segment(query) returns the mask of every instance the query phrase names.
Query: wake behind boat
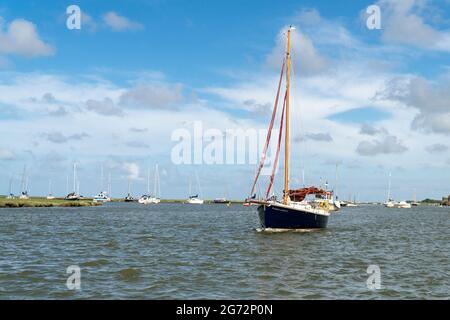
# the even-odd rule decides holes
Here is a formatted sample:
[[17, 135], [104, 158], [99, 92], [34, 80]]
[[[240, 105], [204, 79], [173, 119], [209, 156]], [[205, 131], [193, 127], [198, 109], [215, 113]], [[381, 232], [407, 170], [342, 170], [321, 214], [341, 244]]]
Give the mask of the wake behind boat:
[[[313, 187], [294, 190], [289, 190], [289, 156], [290, 122], [290, 87], [291, 65], [291, 31], [295, 28], [291, 27], [287, 31], [287, 50], [286, 55], [283, 61], [278, 87], [271, 119], [267, 136], [263, 151], [251, 192], [252, 197], [246, 200], [246, 203], [258, 206], [258, 212], [262, 228], [269, 229], [317, 229], [326, 228], [332, 208], [328, 199], [329, 192], [319, 188]], [[278, 104], [283, 76], [286, 67], [286, 90], [284, 96], [284, 101], [282, 107], [277, 150], [268, 188], [264, 200], [256, 200], [255, 188], [262, 169], [264, 165], [274, 123], [277, 113]], [[283, 131], [284, 126], [285, 151], [284, 156], [284, 187], [283, 198], [280, 202], [275, 196], [270, 197], [273, 184], [278, 163]], [[310, 195], [314, 195], [319, 198], [324, 198], [320, 201], [307, 201], [306, 197]]]

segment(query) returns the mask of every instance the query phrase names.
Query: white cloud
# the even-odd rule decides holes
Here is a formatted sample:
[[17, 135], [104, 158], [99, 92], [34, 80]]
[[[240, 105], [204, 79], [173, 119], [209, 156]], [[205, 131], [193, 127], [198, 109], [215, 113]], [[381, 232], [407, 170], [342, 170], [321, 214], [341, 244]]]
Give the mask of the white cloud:
[[95, 20], [88, 14], [84, 11], [81, 14], [81, 29], [86, 28], [91, 31], [96, 31], [98, 27], [98, 26]]
[[423, 131], [427, 133], [437, 133], [450, 135], [450, 79], [447, 77], [443, 77], [437, 82], [432, 82], [420, 77], [412, 77], [409, 76], [396, 78], [386, 83], [385, 89], [377, 94], [377, 98], [387, 100], [399, 102], [409, 107], [415, 108], [419, 111], [412, 123], [412, 128], [416, 130]]
[[33, 23], [23, 19], [16, 19], [9, 23], [6, 29], [0, 23], [0, 53], [7, 54], [13, 54], [22, 55], [27, 57], [46, 56], [54, 54], [54, 48], [40, 39], [36, 27]]
[[419, 0], [382, 0], [378, 2], [382, 8], [382, 18], [383, 32], [382, 39], [389, 43], [411, 45], [428, 50], [437, 50], [450, 52], [450, 30], [440, 30], [432, 26], [426, 22], [422, 15], [425, 5], [430, 5], [429, 1]]
[[120, 15], [115, 12], [111, 11], [103, 15], [103, 20], [105, 24], [115, 31], [137, 30], [140, 30], [144, 28], [143, 25], [137, 22], [132, 21], [126, 17]]
[[121, 95], [119, 100], [119, 104], [126, 107], [142, 109], [153, 109], [172, 108], [176, 108], [178, 103], [180, 103], [183, 99], [182, 90], [182, 86], [178, 84], [173, 85], [163, 84], [148, 84], [135, 87], [128, 90]]
[[357, 153], [364, 156], [373, 156], [381, 154], [394, 154], [403, 153], [409, 149], [401, 143], [396, 136], [386, 136], [379, 140], [377, 139], [370, 141], [364, 141], [360, 142], [356, 149]]
[[386, 130], [382, 128], [377, 128], [374, 126], [366, 123], [362, 125], [360, 130], [359, 133], [365, 135], [374, 136], [381, 133], [386, 133]]
[[136, 163], [132, 163], [128, 162], [123, 164], [123, 168], [125, 171], [128, 179], [131, 180], [138, 180], [140, 177], [140, 169], [138, 164]]
[[426, 146], [426, 150], [430, 153], [444, 153], [449, 150], [449, 147], [447, 145], [441, 144], [434, 144], [427, 147]]
[[[316, 49], [312, 40], [299, 29], [295, 29], [291, 34], [291, 48], [292, 62], [298, 71], [300, 75], [306, 76], [320, 73], [326, 70], [328, 65], [326, 60]], [[286, 51], [286, 37], [285, 33], [288, 28], [286, 25], [279, 33], [276, 40], [276, 45], [267, 58], [267, 63], [271, 66], [279, 69], [281, 66], [281, 61]]]
[[296, 140], [296, 141], [309, 140], [321, 142], [330, 142], [334, 140], [330, 134], [331, 133], [306, 133], [304, 134], [299, 136]]
[[0, 160], [11, 160], [15, 159], [15, 157], [14, 153], [9, 150], [0, 148]]
[[124, 116], [124, 112], [120, 108], [116, 107], [113, 101], [109, 98], [105, 98], [101, 101], [91, 99], [87, 101], [86, 102], [86, 109], [101, 115], [108, 116], [117, 116], [121, 117]]
[[62, 133], [58, 131], [52, 131], [54, 132], [44, 133], [43, 136], [49, 141], [53, 143], [60, 144], [68, 142], [74, 140], [82, 140], [89, 137], [90, 136], [86, 133], [80, 133], [69, 135], [65, 135]]

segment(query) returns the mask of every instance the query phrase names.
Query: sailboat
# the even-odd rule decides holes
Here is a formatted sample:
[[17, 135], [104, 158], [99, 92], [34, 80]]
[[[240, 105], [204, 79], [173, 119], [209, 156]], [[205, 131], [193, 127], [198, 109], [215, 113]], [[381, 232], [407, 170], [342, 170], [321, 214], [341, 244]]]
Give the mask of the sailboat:
[[128, 182], [128, 193], [126, 197], [124, 199], [125, 202], [133, 202], [138, 200], [136, 199], [132, 196], [131, 189], [131, 179], [129, 179]]
[[395, 203], [391, 197], [391, 173], [389, 173], [388, 187], [388, 191], [387, 200], [384, 204], [385, 207], [389, 208], [393, 208], [395, 207]]
[[334, 192], [335, 198], [333, 204], [338, 211], [341, 207], [341, 203], [338, 196], [338, 180], [339, 182], [338, 167], [339, 166], [336, 162], [336, 174], [335, 183], [336, 183]]
[[[93, 199], [94, 202], [101, 202], [103, 203], [112, 201], [111, 200], [110, 196], [111, 192], [111, 173], [109, 173], [108, 178], [108, 191], [102, 191], [96, 195]], [[102, 190], [103, 189], [103, 185], [104, 175], [103, 164], [101, 167], [100, 190], [101, 189]]]
[[[192, 182], [190, 179], [189, 188], [189, 198], [187, 199], [187, 203], [190, 204], [204, 204], [204, 200], [199, 197], [199, 193], [195, 194], [197, 195], [192, 195]], [[196, 171], [195, 174], [198, 189], [201, 194], [199, 179]]]
[[81, 197], [79, 193], [79, 182], [77, 181], [76, 168], [76, 163], [74, 163], [73, 166], [73, 190], [72, 192], [67, 194], [65, 198], [65, 200], [80, 200], [81, 198]]
[[27, 173], [26, 166], [24, 166], [24, 170], [23, 171], [21, 185], [22, 185], [22, 189], [21, 193], [19, 197], [21, 199], [29, 199], [28, 190], [28, 177]]
[[418, 201], [417, 203], [416, 190], [414, 190], [413, 198], [413, 202], [410, 204], [413, 206], [419, 206], [420, 204]]
[[[262, 155], [250, 195], [246, 202], [258, 206], [258, 210], [261, 226], [265, 229], [313, 229], [326, 228], [330, 214], [331, 207], [328, 201], [315, 202], [306, 200], [306, 197], [313, 195], [328, 198], [330, 193], [322, 188], [310, 187], [294, 190], [289, 189], [289, 157], [290, 151], [289, 147], [290, 135], [290, 100], [291, 54], [291, 32], [295, 29], [291, 26], [287, 31], [287, 48], [286, 55], [283, 60], [276, 98], [267, 136]], [[280, 90], [285, 69], [286, 69], [286, 88], [284, 96], [284, 102], [282, 108], [277, 150], [270, 180], [266, 193], [266, 197], [262, 199], [256, 199], [255, 187], [264, 164], [277, 111]], [[283, 131], [283, 125], [285, 129], [284, 136], [284, 188], [282, 199], [278, 200], [276, 196], [270, 196], [278, 163]]]
[[10, 199], [14, 199], [15, 197], [13, 193], [12, 187], [13, 185], [13, 178], [11, 175], [9, 182], [9, 189], [8, 196], [5, 198]]
[[52, 195], [52, 182], [53, 181], [49, 180], [49, 191], [47, 196], [46, 199], [51, 200], [56, 198]]
[[396, 208], [407, 209], [412, 207], [411, 204], [405, 201], [395, 202], [391, 197], [391, 173], [389, 173], [388, 192], [388, 199], [386, 203], [383, 205], [388, 208]]
[[153, 193], [154, 194], [150, 195], [150, 170], [148, 170], [147, 183], [147, 194], [141, 196], [138, 202], [142, 204], [156, 204], [160, 203], [160, 186], [159, 173], [158, 166], [156, 163], [155, 167], [154, 180], [154, 188]]
[[230, 204], [230, 202], [231, 201], [227, 200], [227, 187], [225, 187], [224, 195], [223, 197], [215, 198], [213, 202], [216, 204]]

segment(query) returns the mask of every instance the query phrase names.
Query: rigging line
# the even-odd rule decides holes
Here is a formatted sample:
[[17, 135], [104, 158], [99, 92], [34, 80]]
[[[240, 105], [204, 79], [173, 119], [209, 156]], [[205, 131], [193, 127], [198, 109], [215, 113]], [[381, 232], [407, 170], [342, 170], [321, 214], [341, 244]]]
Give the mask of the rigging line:
[[250, 197], [252, 197], [254, 193], [256, 185], [262, 169], [264, 165], [266, 157], [269, 144], [270, 143], [271, 135], [276, 116], [279, 97], [279, 95], [283, 78], [284, 71], [285, 65], [285, 57], [283, 60], [278, 87], [275, 101], [271, 119], [267, 135], [265, 144], [263, 150], [262, 156], [256, 173], [255, 179], [253, 183], [250, 195]]
[[270, 179], [270, 181], [266, 194], [266, 198], [268, 198], [274, 182], [275, 173], [278, 165], [278, 162], [280, 151], [283, 130], [283, 126], [285, 111], [287, 95], [287, 91], [286, 91], [281, 115], [280, 128], [277, 147], [276, 156], [274, 162]]

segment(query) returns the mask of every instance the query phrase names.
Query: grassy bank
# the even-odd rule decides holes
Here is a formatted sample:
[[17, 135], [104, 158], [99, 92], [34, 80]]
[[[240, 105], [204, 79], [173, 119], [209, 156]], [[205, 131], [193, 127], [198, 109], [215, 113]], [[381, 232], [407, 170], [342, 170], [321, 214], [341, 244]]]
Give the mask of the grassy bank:
[[5, 197], [0, 197], [0, 208], [9, 208], [32, 207], [78, 207], [91, 206], [102, 205], [99, 203], [95, 203], [90, 199], [74, 201], [70, 201], [58, 198], [56, 199], [50, 199], [35, 197], [28, 199], [8, 199]]
[[[178, 203], [182, 204], [187, 202], [187, 199], [161, 199], [161, 203]], [[229, 200], [228, 202], [231, 204], [241, 204], [245, 201], [239, 200]], [[122, 198], [114, 198], [110, 200], [113, 202], [124, 202], [124, 199]], [[204, 203], [207, 204], [214, 204], [214, 201], [212, 200], [204, 200]]]

